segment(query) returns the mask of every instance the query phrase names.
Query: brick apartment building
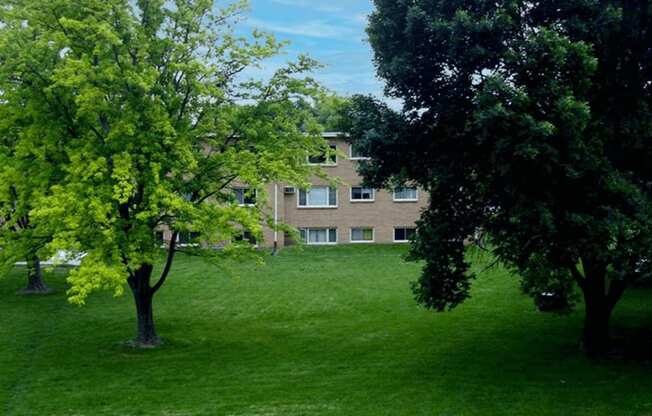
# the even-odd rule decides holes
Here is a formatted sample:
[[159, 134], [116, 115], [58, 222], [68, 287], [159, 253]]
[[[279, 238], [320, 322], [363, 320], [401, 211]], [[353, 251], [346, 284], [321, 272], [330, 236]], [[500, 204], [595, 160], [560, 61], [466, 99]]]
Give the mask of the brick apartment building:
[[[321, 178], [313, 178], [310, 190], [302, 190], [280, 185], [272, 185], [268, 193], [270, 197], [269, 205], [274, 211], [279, 222], [298, 228], [302, 239], [309, 245], [384, 243], [408, 242], [415, 229], [415, 222], [419, 218], [421, 209], [427, 204], [427, 195], [419, 189], [413, 188], [396, 189], [394, 192], [364, 188], [361, 185], [362, 179], [356, 172], [358, 162], [365, 159], [364, 155], [358, 154], [341, 133], [330, 132], [323, 135], [333, 150], [337, 150], [337, 156], [332, 158], [319, 157], [311, 158], [308, 162], [320, 165], [326, 174], [340, 179], [340, 184], [336, 187], [329, 186], [328, 181]], [[266, 245], [271, 245], [275, 241], [281, 246], [292, 244], [287, 236], [266, 229], [264, 237]]]
[[[270, 215], [278, 224], [285, 224], [298, 228], [302, 240], [309, 245], [396, 243], [407, 243], [415, 231], [415, 223], [427, 201], [427, 193], [415, 188], [401, 188], [393, 191], [370, 189], [361, 186], [362, 179], [357, 172], [357, 164], [366, 158], [347, 142], [343, 133], [329, 132], [322, 135], [337, 155], [330, 158], [323, 156], [310, 158], [308, 162], [320, 166], [327, 176], [339, 178], [339, 185], [334, 187], [327, 180], [318, 177], [312, 178], [310, 189], [304, 190], [281, 184], [270, 184], [265, 191], [269, 199], [265, 203]], [[282, 247], [296, 243], [289, 236], [265, 226], [262, 245]], [[243, 206], [256, 204], [255, 195], [251, 195], [245, 186], [233, 185], [236, 200]], [[183, 244], [192, 242], [193, 233], [181, 233], [178, 238], [179, 243]], [[160, 233], [162, 238], [169, 239], [172, 235], [168, 230]], [[252, 239], [249, 233], [244, 232], [242, 238]]]

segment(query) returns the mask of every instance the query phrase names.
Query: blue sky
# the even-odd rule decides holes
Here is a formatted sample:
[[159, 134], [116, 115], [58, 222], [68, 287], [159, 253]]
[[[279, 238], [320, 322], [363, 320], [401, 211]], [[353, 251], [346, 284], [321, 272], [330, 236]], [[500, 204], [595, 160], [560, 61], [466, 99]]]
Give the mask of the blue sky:
[[274, 34], [280, 40], [287, 40], [291, 42], [284, 55], [270, 60], [264, 69], [258, 75], [265, 76], [300, 53], [305, 53], [327, 66], [314, 74], [319, 81], [328, 88], [342, 95], [361, 93], [382, 96], [383, 83], [375, 77], [370, 45], [367, 43], [365, 29], [367, 16], [372, 10], [371, 0], [250, 0], [251, 10], [243, 28], [251, 31], [254, 27]]

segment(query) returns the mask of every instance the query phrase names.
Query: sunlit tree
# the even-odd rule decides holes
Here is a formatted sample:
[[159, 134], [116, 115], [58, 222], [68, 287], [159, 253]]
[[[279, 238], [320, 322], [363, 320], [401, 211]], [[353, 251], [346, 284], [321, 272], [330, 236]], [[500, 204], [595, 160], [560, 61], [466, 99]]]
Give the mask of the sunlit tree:
[[[11, 125], [17, 145], [40, 163], [51, 164], [63, 174], [36, 202], [31, 203], [30, 217], [51, 239], [45, 250], [86, 254], [80, 267], [69, 273], [69, 300], [80, 305], [93, 290], [109, 289], [120, 295], [126, 283], [134, 296], [138, 321], [137, 344], [154, 345], [160, 342], [154, 327], [152, 300], [169, 275], [177, 247], [175, 242], [179, 233], [192, 233], [193, 253], [215, 257], [240, 255], [253, 249], [245, 244], [223, 244], [245, 229], [259, 236], [267, 217], [264, 206], [242, 207], [233, 198], [231, 186], [235, 181], [263, 192], [265, 184], [275, 180], [302, 185], [312, 169], [304, 164], [307, 156], [323, 150], [318, 123], [302, 103], [322, 93], [320, 86], [304, 74], [315, 68], [315, 62], [304, 57], [277, 70], [269, 80], [251, 80], [246, 73], [279, 52], [283, 45], [259, 31], [240, 38], [233, 32], [246, 7], [244, 3], [220, 6], [212, 0], [78, 0], [6, 0], [0, 10], [3, 26], [0, 30], [0, 88], [5, 113], [23, 112], [20, 124]], [[173, 233], [162, 268], [154, 274], [161, 246], [156, 231], [168, 229]], [[58, 156], [50, 161], [53, 150]]]

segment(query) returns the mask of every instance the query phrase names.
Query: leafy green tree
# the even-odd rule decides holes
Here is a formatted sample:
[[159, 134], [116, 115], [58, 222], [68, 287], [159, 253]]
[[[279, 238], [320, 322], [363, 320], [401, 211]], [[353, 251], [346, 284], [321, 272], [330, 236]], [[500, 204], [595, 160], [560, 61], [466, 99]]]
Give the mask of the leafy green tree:
[[[6, 0], [0, 8], [0, 89], [5, 109], [25, 112], [28, 122], [11, 126], [18, 146], [45, 163], [52, 148], [64, 157], [51, 162], [63, 175], [36, 201], [31, 201], [30, 218], [53, 239], [45, 249], [87, 253], [80, 267], [69, 273], [69, 301], [82, 304], [91, 292], [106, 288], [120, 295], [126, 282], [135, 300], [138, 328], [136, 342], [141, 345], [159, 344], [152, 311], [153, 296], [168, 278], [176, 251], [181, 250], [215, 258], [246, 255], [255, 251], [248, 243], [224, 244], [246, 229], [260, 238], [262, 225], [270, 219], [262, 202], [255, 207], [239, 207], [231, 188], [236, 181], [264, 194], [265, 184], [276, 180], [301, 185], [314, 170], [305, 164], [306, 157], [324, 150], [317, 122], [301, 103], [322, 93], [321, 87], [304, 74], [315, 67], [315, 62], [305, 57], [276, 71], [268, 82], [246, 79], [246, 71], [278, 53], [283, 46], [268, 35], [257, 32], [243, 38], [233, 32], [247, 5], [241, 2], [219, 9], [212, 0], [78, 0]], [[163, 268], [154, 275], [161, 244], [156, 231], [169, 229], [172, 234]], [[175, 242], [180, 233], [191, 236], [195, 244], [181, 249]]]
[[368, 97], [356, 97], [348, 113], [353, 119], [347, 129], [374, 160], [361, 168], [369, 183], [382, 187], [392, 181], [411, 181], [426, 188], [432, 197], [418, 224], [418, 235], [411, 249], [413, 258], [426, 260], [422, 276], [414, 286], [417, 300], [435, 310], [451, 309], [468, 297], [473, 276], [464, 255], [465, 239], [482, 229], [489, 237], [497, 258], [523, 276], [525, 289], [532, 294], [552, 289], [561, 290], [577, 285], [583, 294], [585, 310], [583, 345], [587, 352], [603, 352], [609, 345], [609, 318], [627, 286], [646, 277], [652, 246], [651, 237], [652, 131], [652, 9], [648, 1], [596, 1], [574, 0], [536, 2], [512, 0], [376, 0], [368, 31], [379, 76], [386, 80], [386, 93], [405, 102], [401, 115]]
[[41, 107], [29, 109], [30, 103], [16, 95], [12, 106], [7, 102], [0, 102], [0, 270], [6, 272], [13, 268], [16, 262], [25, 260], [27, 267], [27, 285], [22, 293], [31, 294], [44, 294], [50, 291], [43, 280], [40, 257], [50, 239], [46, 231], [37, 229], [30, 216], [30, 212], [33, 208], [33, 202], [41, 198], [58, 175], [52, 161], [61, 156], [60, 152], [43, 141], [43, 137], [52, 136], [56, 130], [44, 124], [35, 122], [35, 118], [39, 118], [48, 110]]
[[312, 106], [318, 121], [324, 130], [333, 132], [342, 130], [346, 124], [345, 118], [345, 109], [350, 101], [347, 97], [342, 97], [332, 93], [326, 93], [319, 97], [319, 98]]
[[40, 236], [30, 220], [31, 201], [40, 197], [34, 192], [45, 189], [40, 185], [48, 184], [47, 170], [37, 171], [32, 171], [31, 167], [38, 164], [24, 162], [18, 154], [6, 152], [13, 147], [2, 145], [0, 149], [0, 219], [0, 260], [4, 271], [12, 269], [17, 261], [25, 261], [27, 268], [27, 285], [22, 292], [28, 294], [42, 294], [50, 292], [43, 279], [39, 253], [49, 240], [46, 236]]

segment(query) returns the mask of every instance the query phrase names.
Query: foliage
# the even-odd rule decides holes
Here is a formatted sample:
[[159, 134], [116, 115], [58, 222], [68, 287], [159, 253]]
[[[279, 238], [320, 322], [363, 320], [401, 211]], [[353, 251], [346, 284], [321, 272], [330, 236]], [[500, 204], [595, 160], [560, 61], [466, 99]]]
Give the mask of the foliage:
[[[25, 122], [11, 124], [17, 147], [63, 175], [29, 212], [36, 222], [54, 237], [46, 249], [88, 253], [81, 266], [70, 275], [70, 301], [82, 304], [90, 292], [104, 288], [120, 294], [127, 280], [133, 289], [154, 293], [166, 279], [168, 266], [157, 283], [149, 287], [149, 275], [160, 246], [154, 231], [164, 229], [198, 232], [203, 255], [224, 255], [253, 252], [251, 245], [235, 244], [219, 252], [209, 249], [228, 240], [245, 228], [261, 238], [261, 224], [269, 217], [263, 203], [256, 207], [239, 207], [230, 188], [236, 181], [263, 192], [264, 185], [274, 180], [303, 185], [314, 168], [305, 165], [306, 156], [323, 150], [317, 120], [300, 104], [322, 93], [321, 87], [306, 75], [317, 63], [304, 56], [280, 69], [268, 81], [248, 80], [247, 71], [280, 52], [283, 46], [270, 35], [258, 32], [246, 37], [235, 36], [234, 27], [247, 7], [243, 1], [220, 8], [211, 0], [134, 0], [7, 0], [0, 10], [0, 87], [4, 111]], [[52, 148], [63, 160], [50, 161]], [[171, 243], [169, 264], [176, 249]]]
[[[420, 302], [439, 310], [455, 306], [468, 297], [472, 274], [464, 258], [463, 241], [478, 230], [488, 233], [499, 259], [525, 276], [548, 276], [550, 286], [572, 277], [584, 292], [590, 314], [596, 310], [604, 322], [627, 285], [642, 278], [639, 265], [652, 253], [651, 166], [647, 161], [652, 155], [652, 59], [649, 34], [652, 10], [646, 1], [564, 1], [532, 2], [513, 0], [490, 2], [478, 0], [437, 1], [433, 0], [401, 1], [376, 0], [368, 31], [379, 75], [386, 81], [387, 94], [404, 99], [404, 114], [395, 114], [368, 98], [358, 97], [351, 113], [354, 125], [381, 119], [372, 132], [355, 136], [375, 159], [361, 169], [371, 183], [381, 186], [396, 178], [414, 181], [431, 193], [430, 205], [422, 217], [412, 256], [426, 260], [423, 276], [414, 288]], [[398, 134], [395, 119], [402, 119]]]
[[60, 178], [61, 173], [53, 162], [62, 158], [62, 153], [53, 143], [58, 131], [45, 123], [47, 109], [36, 106], [24, 96], [17, 94], [12, 102], [0, 98], [0, 275], [6, 274], [17, 261], [35, 261], [51, 238], [45, 231], [37, 228], [30, 215], [31, 210], [35, 207], [34, 203], [44, 196], [49, 186]]
[[[0, 144], [0, 275], [4, 275], [19, 261], [31, 260], [38, 257], [39, 252], [43, 250], [48, 241], [48, 236], [40, 233], [31, 221], [29, 213], [33, 207], [32, 202], [40, 198], [46, 190], [52, 179], [52, 170], [49, 164], [44, 162], [37, 157], [33, 156], [34, 152], [30, 145], [29, 132], [25, 136], [20, 146], [14, 146], [15, 140], [11, 135], [9, 123], [17, 121], [0, 108], [0, 138], [4, 142]], [[17, 118], [22, 118], [22, 114], [17, 114]]]
[[325, 131], [338, 132], [342, 130], [346, 122], [346, 119], [344, 110], [349, 103], [349, 99], [330, 93], [320, 95], [313, 106], [313, 110], [318, 121]]

